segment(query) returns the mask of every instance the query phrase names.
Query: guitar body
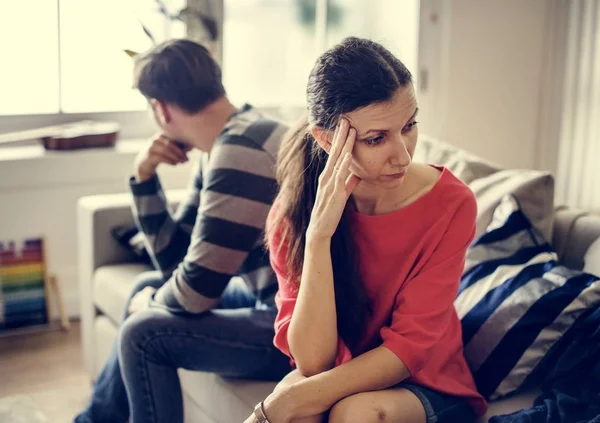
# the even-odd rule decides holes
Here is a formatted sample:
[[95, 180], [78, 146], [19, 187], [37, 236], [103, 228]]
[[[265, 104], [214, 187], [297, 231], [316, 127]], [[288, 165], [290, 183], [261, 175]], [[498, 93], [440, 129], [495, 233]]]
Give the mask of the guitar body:
[[69, 150], [86, 148], [109, 147], [113, 147], [117, 141], [120, 128], [118, 122], [100, 122], [88, 120], [66, 124], [52, 126], [0, 135], [0, 146], [12, 144], [17, 144], [33, 140], [40, 140], [46, 150]]

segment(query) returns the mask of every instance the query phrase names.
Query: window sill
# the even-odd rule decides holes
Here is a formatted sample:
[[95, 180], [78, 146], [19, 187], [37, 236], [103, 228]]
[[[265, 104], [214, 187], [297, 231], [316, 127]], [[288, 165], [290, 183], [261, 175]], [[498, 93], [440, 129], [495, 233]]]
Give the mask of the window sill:
[[97, 148], [66, 150], [45, 150], [41, 144], [0, 148], [0, 163], [45, 160], [56, 160], [84, 158], [91, 156], [97, 157], [101, 156], [128, 155], [137, 153], [147, 141], [147, 139], [129, 139], [125, 140], [119, 140], [114, 147], [108, 148]]
[[34, 145], [18, 147], [9, 147], [0, 149], [0, 192], [17, 190], [30, 189], [59, 188], [70, 186], [93, 186], [109, 184], [123, 187], [123, 192], [126, 188], [126, 179], [131, 174], [133, 161], [136, 155], [147, 141], [138, 139], [118, 141], [113, 148], [101, 148], [60, 151], [46, 151], [42, 145]]

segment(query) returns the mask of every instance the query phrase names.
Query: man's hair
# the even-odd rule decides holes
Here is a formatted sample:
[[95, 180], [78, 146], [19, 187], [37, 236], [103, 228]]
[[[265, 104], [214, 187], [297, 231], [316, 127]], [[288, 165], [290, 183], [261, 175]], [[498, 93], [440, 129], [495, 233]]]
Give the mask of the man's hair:
[[134, 60], [134, 86], [148, 99], [155, 99], [159, 101], [176, 105], [188, 113], [196, 113], [226, 94], [222, 83], [221, 69], [205, 46], [190, 40], [182, 39], [177, 39], [164, 42], [145, 53], [136, 56]]

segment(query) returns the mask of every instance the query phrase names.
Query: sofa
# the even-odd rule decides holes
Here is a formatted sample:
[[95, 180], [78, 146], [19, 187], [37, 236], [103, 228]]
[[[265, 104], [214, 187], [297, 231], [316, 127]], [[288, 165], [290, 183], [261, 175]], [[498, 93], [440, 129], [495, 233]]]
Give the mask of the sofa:
[[[99, 195], [81, 198], [78, 205], [79, 279], [80, 288], [82, 345], [85, 365], [92, 381], [98, 375], [117, 337], [119, 323], [126, 300], [137, 275], [149, 269], [146, 264], [141, 264], [134, 254], [115, 240], [110, 229], [120, 225], [133, 225], [130, 194]], [[269, 394], [275, 385], [271, 382], [262, 382], [226, 379], [213, 374], [180, 370], [184, 402], [186, 422], [228, 423], [241, 422], [250, 414], [254, 405]], [[558, 254], [562, 264], [575, 269], [583, 269], [598, 274], [600, 261], [600, 248], [592, 248], [587, 255], [589, 247], [600, 238], [600, 216], [581, 210], [564, 207], [552, 207], [553, 211], [543, 223], [551, 238], [552, 245]], [[472, 156], [449, 145], [433, 140], [425, 140], [419, 150], [418, 159], [442, 164], [472, 180], [478, 177], [472, 172], [490, 174], [498, 171], [499, 167]], [[486, 422], [490, 416], [509, 413], [530, 406], [539, 392], [534, 388], [490, 403], [488, 413], [479, 421]], [[184, 191], [167, 191], [168, 200], [174, 209], [183, 198]], [[470, 172], [464, 173], [465, 167], [469, 167]]]

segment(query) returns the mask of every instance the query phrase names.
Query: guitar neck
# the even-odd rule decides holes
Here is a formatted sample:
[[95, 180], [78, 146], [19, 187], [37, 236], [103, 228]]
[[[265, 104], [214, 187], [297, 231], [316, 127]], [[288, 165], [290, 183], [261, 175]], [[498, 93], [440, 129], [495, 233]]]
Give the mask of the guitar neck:
[[12, 132], [10, 133], [0, 134], [0, 145], [5, 145], [22, 142], [41, 139], [43, 137], [48, 136], [60, 131], [61, 126], [54, 125], [45, 127], [28, 130]]

